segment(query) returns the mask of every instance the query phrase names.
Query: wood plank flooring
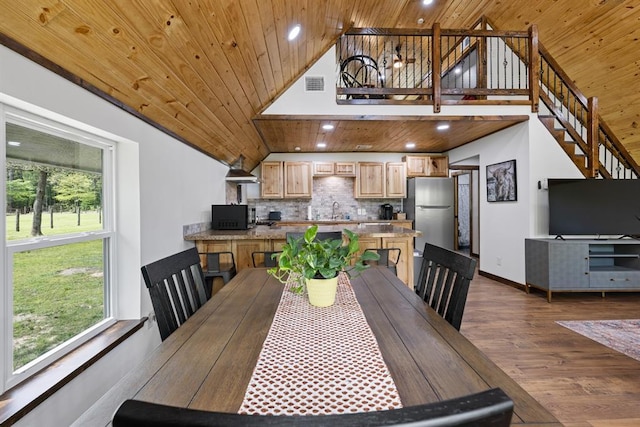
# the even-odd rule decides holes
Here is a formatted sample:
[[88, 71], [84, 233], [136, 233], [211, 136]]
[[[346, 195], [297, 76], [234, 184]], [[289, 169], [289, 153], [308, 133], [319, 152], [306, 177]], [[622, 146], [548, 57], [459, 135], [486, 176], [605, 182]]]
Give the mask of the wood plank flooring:
[[567, 427], [621, 427], [640, 426], [640, 362], [608, 348], [556, 324], [557, 320], [640, 319], [640, 293], [607, 293], [604, 299], [600, 293], [554, 293], [552, 303], [547, 303], [543, 292], [533, 290], [531, 294], [476, 274], [471, 284], [461, 328], [461, 332], [553, 414]]

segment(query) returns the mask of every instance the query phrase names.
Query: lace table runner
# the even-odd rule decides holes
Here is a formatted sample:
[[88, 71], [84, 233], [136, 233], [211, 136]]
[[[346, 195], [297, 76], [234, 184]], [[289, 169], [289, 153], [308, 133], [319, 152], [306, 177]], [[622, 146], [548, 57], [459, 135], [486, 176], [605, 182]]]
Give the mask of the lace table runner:
[[379, 350], [376, 340], [357, 301], [347, 275], [340, 274], [335, 304], [330, 307], [321, 308], [310, 306], [307, 297], [293, 294], [286, 285], [270, 330], [267, 336], [240, 409], [239, 413], [270, 415], [315, 415], [386, 410], [402, 407], [397, 390]]

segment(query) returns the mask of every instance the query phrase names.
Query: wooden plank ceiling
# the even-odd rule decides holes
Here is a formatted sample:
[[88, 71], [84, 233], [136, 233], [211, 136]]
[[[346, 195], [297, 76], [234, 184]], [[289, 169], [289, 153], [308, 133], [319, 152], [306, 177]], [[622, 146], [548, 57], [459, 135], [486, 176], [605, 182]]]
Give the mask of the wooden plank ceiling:
[[[331, 136], [338, 145], [330, 151], [355, 151], [354, 146], [370, 144], [372, 135], [382, 135], [373, 151], [405, 151], [404, 144], [409, 139], [418, 143], [417, 151], [442, 151], [496, 131], [521, 120], [502, 121], [495, 117], [482, 121], [466, 118], [465, 128], [446, 137], [432, 131], [434, 120], [394, 117], [393, 129], [383, 120], [360, 121], [355, 119], [276, 117], [270, 122], [258, 114], [324, 53], [347, 27], [430, 28], [435, 21], [443, 28], [469, 28], [484, 14], [501, 30], [525, 30], [535, 22], [544, 45], [587, 97], [598, 96], [601, 114], [636, 160], [640, 162], [640, 77], [640, 6], [636, 0], [475, 0], [436, 0], [428, 7], [419, 0], [112, 0], [0, 0], [0, 39], [9, 46], [15, 41], [114, 98], [117, 102], [215, 158], [230, 165], [242, 154], [245, 168], [254, 168], [269, 152], [312, 151], [320, 133], [318, 121], [332, 119], [337, 131]], [[286, 40], [290, 27], [297, 22], [303, 30], [294, 43]]]

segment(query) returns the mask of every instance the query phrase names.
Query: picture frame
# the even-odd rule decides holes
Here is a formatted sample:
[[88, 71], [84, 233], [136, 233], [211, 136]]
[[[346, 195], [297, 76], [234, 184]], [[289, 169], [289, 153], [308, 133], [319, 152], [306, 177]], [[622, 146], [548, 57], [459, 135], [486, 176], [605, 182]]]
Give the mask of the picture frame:
[[486, 180], [487, 202], [506, 202], [517, 201], [517, 184], [516, 159], [506, 161], [489, 165], [486, 166]]

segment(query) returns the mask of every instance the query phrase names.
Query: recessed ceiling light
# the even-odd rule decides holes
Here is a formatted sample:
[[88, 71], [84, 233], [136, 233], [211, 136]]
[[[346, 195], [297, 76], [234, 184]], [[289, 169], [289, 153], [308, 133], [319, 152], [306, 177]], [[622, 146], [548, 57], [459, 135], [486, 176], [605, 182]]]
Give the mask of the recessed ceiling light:
[[454, 71], [456, 74], [460, 74], [462, 70], [461, 71], [461, 67], [456, 67], [454, 70]]
[[326, 130], [330, 130], [334, 129], [334, 125], [330, 124], [324, 124], [322, 127], [322, 129]]
[[319, 143], [318, 142], [316, 146], [319, 148], [324, 148], [326, 147], [326, 143], [322, 142]]
[[295, 39], [299, 34], [301, 30], [301, 26], [299, 25], [295, 25], [290, 31], [288, 35], [288, 40], [291, 41]]
[[21, 142], [17, 141], [8, 141], [7, 143], [8, 145], [17, 147], [21, 146]]
[[409, 142], [405, 144], [405, 147], [411, 149], [411, 148], [415, 148], [416, 144], [413, 142]]
[[450, 126], [447, 124], [440, 124], [442, 125], [438, 125], [437, 128], [439, 130], [445, 130], [449, 129]]
[[433, 3], [433, 0], [423, 0], [423, 5], [429, 5]]
[[301, 151], [301, 147], [297, 146], [293, 149], [296, 151]]

